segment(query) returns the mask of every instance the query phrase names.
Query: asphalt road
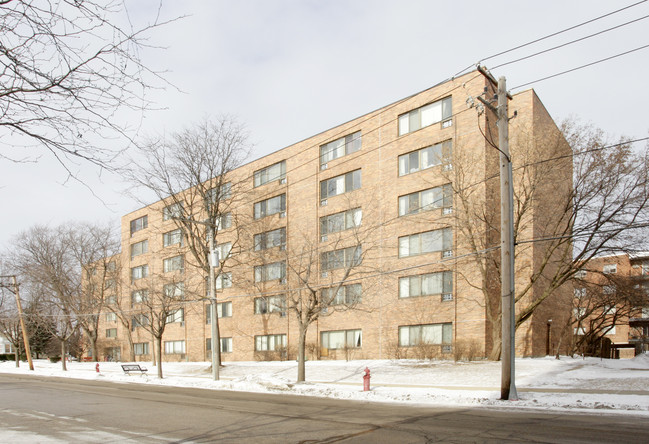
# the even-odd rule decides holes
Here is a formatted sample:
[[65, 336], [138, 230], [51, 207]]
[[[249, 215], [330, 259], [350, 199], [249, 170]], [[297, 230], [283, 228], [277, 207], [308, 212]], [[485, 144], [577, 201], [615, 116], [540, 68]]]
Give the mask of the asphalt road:
[[414, 407], [394, 404], [380, 404], [297, 396], [219, 391], [59, 378], [47, 378], [28, 375], [0, 375], [0, 442], [158, 443], [174, 442], [229, 443], [411, 443], [446, 442], [450, 443], [521, 442], [583, 443], [606, 442], [649, 442], [649, 421], [644, 417], [624, 415], [570, 414], [563, 412], [519, 411], [488, 409]]

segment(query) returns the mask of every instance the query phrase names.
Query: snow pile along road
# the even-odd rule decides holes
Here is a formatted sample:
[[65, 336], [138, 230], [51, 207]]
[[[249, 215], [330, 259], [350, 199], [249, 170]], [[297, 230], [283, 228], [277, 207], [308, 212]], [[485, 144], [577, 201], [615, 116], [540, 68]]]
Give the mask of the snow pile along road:
[[[649, 356], [641, 355], [631, 360], [602, 360], [595, 358], [541, 358], [516, 360], [516, 381], [519, 397], [518, 401], [500, 401], [500, 363], [487, 361], [460, 363], [448, 361], [382, 360], [360, 361], [309, 361], [306, 368], [307, 382], [296, 384], [297, 366], [295, 361], [277, 362], [226, 362], [220, 373], [221, 381], [212, 381], [209, 363], [204, 362], [176, 363], [163, 363], [164, 379], [156, 377], [157, 369], [149, 362], [143, 363], [150, 371], [144, 375], [125, 375], [119, 363], [100, 363], [100, 373], [95, 372], [95, 363], [69, 362], [67, 372], [61, 371], [61, 365], [38, 359], [32, 373], [25, 362], [17, 369], [14, 362], [0, 362], [0, 372], [89, 379], [98, 379], [126, 383], [150, 384], [210, 389], [289, 394], [380, 402], [457, 406], [483, 406], [543, 408], [578, 411], [591, 410], [625, 412], [649, 416]], [[371, 371], [371, 391], [363, 392], [362, 375], [366, 365]]]

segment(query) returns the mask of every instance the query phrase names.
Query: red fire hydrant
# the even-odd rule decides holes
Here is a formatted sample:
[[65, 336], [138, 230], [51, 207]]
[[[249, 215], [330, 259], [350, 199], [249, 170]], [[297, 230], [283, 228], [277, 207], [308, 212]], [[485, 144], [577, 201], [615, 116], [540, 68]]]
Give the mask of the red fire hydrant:
[[364, 371], [365, 373], [363, 376], [363, 391], [370, 391], [370, 371], [368, 367], [366, 367]]
[[99, 373], [100, 371], [99, 367], [99, 363], [96, 363], [96, 367], [94, 368], [96, 368], [96, 372]]

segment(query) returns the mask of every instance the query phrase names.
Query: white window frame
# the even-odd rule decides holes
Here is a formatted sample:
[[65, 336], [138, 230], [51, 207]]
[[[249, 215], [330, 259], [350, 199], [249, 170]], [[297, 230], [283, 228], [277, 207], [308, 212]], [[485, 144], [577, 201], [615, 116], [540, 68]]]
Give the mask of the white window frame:
[[[400, 258], [416, 256], [429, 253], [450, 251], [453, 247], [452, 236], [452, 228], [445, 228], [409, 235], [398, 237], [398, 254]], [[441, 244], [441, 248], [436, 248], [440, 245], [437, 243]]]
[[[452, 294], [453, 290], [453, 272], [446, 270], [444, 271], [400, 277], [399, 280], [399, 298], [423, 297], [437, 295], [448, 294]], [[431, 286], [431, 279], [433, 282], [439, 280], [441, 283], [441, 291], [428, 291]]]
[[450, 164], [452, 156], [452, 140], [451, 139], [401, 155], [398, 158], [398, 176], [403, 176], [425, 170], [437, 166]]
[[398, 197], [398, 212], [399, 216], [405, 216], [422, 212], [438, 209], [452, 208], [453, 193], [451, 184], [447, 184], [441, 186], [430, 188]]
[[275, 214], [280, 214], [286, 212], [286, 194], [282, 194], [254, 203], [254, 219], [258, 220]]
[[607, 264], [603, 266], [603, 274], [616, 274], [617, 272], [617, 264]]
[[452, 118], [452, 97], [450, 96], [433, 102], [412, 110], [406, 113], [399, 115], [398, 120], [398, 135], [402, 136], [437, 123], [446, 121]]
[[166, 206], [163, 209], [163, 221], [165, 221], [176, 218], [181, 218], [183, 209], [184, 206], [182, 202], [177, 202]]
[[342, 349], [357, 349], [362, 348], [362, 329], [348, 329], [346, 330], [342, 330], [322, 331], [320, 337], [320, 343], [322, 348], [331, 350]]
[[276, 280], [282, 280], [286, 278], [286, 264], [283, 260], [278, 262], [256, 266], [254, 268], [254, 281], [258, 283], [259, 282], [266, 282]]
[[184, 299], [185, 291], [184, 282], [173, 282], [175, 283], [170, 283], [163, 285], [163, 293], [165, 298], [181, 300]]
[[287, 334], [270, 334], [268, 335], [255, 335], [255, 351], [272, 351], [276, 350], [280, 348], [285, 348], [287, 344]]
[[163, 259], [163, 273], [176, 272], [184, 272], [184, 255], [178, 255], [172, 257]]
[[254, 180], [253, 180], [255, 188], [274, 181], [278, 181], [282, 179], [286, 178], [286, 160], [281, 161], [261, 169], [254, 172]]
[[[321, 292], [322, 303], [327, 306], [344, 305], [354, 305], [362, 302], [362, 284], [358, 283], [351, 284], [326, 288], [322, 289]], [[332, 295], [335, 290], [336, 294]]]
[[134, 219], [130, 221], [130, 233], [132, 237], [136, 232], [137, 232], [147, 228], [148, 226], [148, 215], [145, 215], [138, 218]]
[[352, 209], [320, 217], [320, 229], [321, 241], [325, 240], [324, 237], [334, 233], [340, 232], [361, 226], [362, 222], [362, 208], [355, 208]]
[[147, 355], [149, 354], [149, 343], [147, 342], [144, 342], [140, 343], [134, 343], [134, 353], [136, 356]]
[[131, 280], [134, 281], [148, 277], [149, 272], [148, 265], [149, 264], [145, 264], [136, 267], [132, 267], [131, 270]]
[[254, 314], [264, 314], [279, 313], [284, 316], [286, 312], [286, 296], [282, 294], [280, 295], [258, 297], [254, 299]]
[[177, 340], [175, 341], [164, 341], [164, 351], [165, 355], [174, 354], [185, 354], [185, 340]]
[[285, 247], [286, 243], [286, 230], [285, 226], [280, 228], [260, 233], [254, 235], [254, 250], [259, 251], [269, 249], [276, 247]]
[[106, 338], [116, 338], [117, 336], [117, 328], [115, 327], [111, 328], [107, 328], [105, 334], [106, 332]]
[[148, 253], [148, 239], [146, 239], [141, 241], [130, 245], [131, 259], [132, 260], [136, 257], [140, 255]]
[[182, 229], [178, 228], [173, 230], [163, 233], [163, 247], [167, 247], [175, 245], [179, 245], [184, 246], [184, 238]]
[[357, 169], [338, 176], [327, 179], [320, 182], [320, 196], [321, 202], [329, 198], [344, 194], [362, 188], [362, 169]]
[[440, 345], [450, 345], [453, 341], [453, 325], [450, 323], [439, 323], [399, 326], [398, 334], [400, 347], [408, 347], [417, 346], [421, 344]]
[[362, 141], [362, 135], [361, 131], [357, 131], [320, 146], [320, 166], [325, 165], [329, 162], [353, 153], [358, 151], [361, 149]]
[[184, 310], [183, 308], [179, 308], [168, 314], [165, 321], [166, 324], [179, 323], [185, 322], [184, 321]]
[[354, 267], [360, 265], [362, 261], [362, 246], [360, 245], [330, 251], [321, 252], [321, 271], [326, 271], [344, 268]]

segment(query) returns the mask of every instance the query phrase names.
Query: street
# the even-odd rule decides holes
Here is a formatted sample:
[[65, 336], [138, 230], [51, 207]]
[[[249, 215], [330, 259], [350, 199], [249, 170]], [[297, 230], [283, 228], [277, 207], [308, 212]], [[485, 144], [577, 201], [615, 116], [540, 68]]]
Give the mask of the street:
[[158, 443], [163, 442], [350, 443], [505, 442], [649, 442], [649, 425], [644, 417], [625, 415], [569, 414], [562, 412], [518, 411], [489, 409], [412, 407], [394, 404], [369, 403], [298, 396], [221, 391], [135, 384], [121, 384], [98, 381], [1, 374], [0, 379], [0, 442], [106, 442]]

